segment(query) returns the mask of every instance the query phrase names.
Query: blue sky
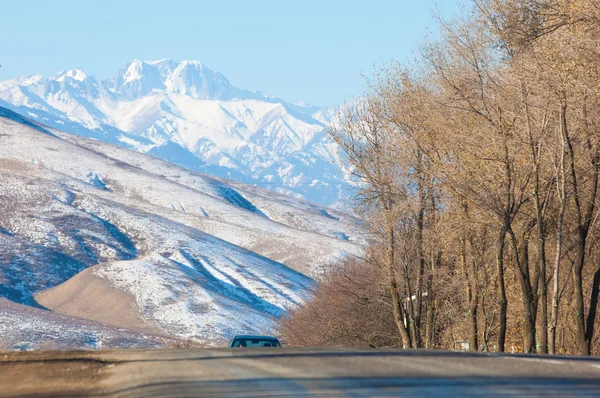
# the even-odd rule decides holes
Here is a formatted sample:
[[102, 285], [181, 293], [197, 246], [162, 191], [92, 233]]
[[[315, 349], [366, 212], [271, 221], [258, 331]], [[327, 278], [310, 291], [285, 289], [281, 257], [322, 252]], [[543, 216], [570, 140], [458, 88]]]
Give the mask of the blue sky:
[[63, 69], [78, 67], [100, 79], [113, 75], [121, 66], [133, 59], [151, 60], [169, 58], [179, 61], [193, 59], [223, 73], [235, 85], [241, 88], [258, 90], [293, 101], [304, 101], [324, 106], [339, 105], [353, 95], [360, 95], [363, 84], [361, 73], [369, 75], [374, 71], [374, 65], [381, 66], [392, 60], [411, 60], [421, 40], [438, 30], [431, 14], [437, 8], [445, 18], [457, 14], [459, 0], [306, 0], [302, 1], [240, 0], [118, 0], [87, 1], [77, 0], [0, 0], [1, 13], [0, 80], [27, 74], [53, 75]]

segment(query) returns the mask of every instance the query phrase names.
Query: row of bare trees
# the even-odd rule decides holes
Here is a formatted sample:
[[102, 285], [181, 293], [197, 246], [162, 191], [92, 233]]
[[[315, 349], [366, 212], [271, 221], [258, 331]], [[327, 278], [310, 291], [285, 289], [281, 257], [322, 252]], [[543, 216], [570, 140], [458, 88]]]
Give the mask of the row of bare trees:
[[[375, 277], [367, 278], [374, 285], [371, 298], [364, 288], [355, 294], [389, 315], [396, 330], [396, 340], [386, 337], [384, 345], [420, 348], [453, 348], [457, 342], [467, 342], [471, 350], [486, 350], [584, 354], [599, 353], [596, 313], [600, 289], [600, 247], [598, 240], [600, 149], [600, 3], [595, 0], [474, 0], [463, 19], [441, 24], [442, 40], [424, 45], [420, 59], [412, 65], [397, 65], [384, 70], [369, 82], [370, 92], [356, 105], [346, 107], [331, 135], [345, 152], [348, 165], [361, 182], [356, 205], [376, 237], [363, 264]], [[305, 328], [303, 335], [324, 332], [316, 326], [309, 327], [309, 314], [325, 309], [328, 303], [347, 296], [352, 289], [340, 282], [338, 276], [327, 280], [314, 302], [292, 314], [285, 324], [284, 334], [298, 337], [293, 328]], [[329, 342], [344, 328], [326, 327]], [[359, 314], [361, 300], [345, 300]], [[381, 322], [378, 327], [389, 332], [389, 323]]]

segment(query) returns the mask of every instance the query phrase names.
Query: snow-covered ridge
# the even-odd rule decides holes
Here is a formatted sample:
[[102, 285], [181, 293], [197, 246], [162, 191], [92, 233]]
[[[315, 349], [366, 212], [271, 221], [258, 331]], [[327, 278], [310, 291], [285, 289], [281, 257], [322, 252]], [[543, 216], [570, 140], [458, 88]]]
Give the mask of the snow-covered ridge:
[[[313, 284], [311, 277], [335, 260], [347, 255], [361, 255], [366, 238], [359, 221], [349, 215], [285, 195], [191, 171], [141, 153], [38, 125], [26, 118], [0, 107], [0, 219], [0, 296], [22, 304], [35, 305], [39, 299], [44, 307], [64, 314], [125, 327], [112, 305], [120, 305], [108, 299], [122, 296], [131, 301], [141, 321], [150, 329], [181, 338], [192, 338], [211, 345], [237, 332], [257, 333], [272, 331], [276, 318], [283, 315], [288, 308], [304, 302]], [[70, 299], [65, 307], [64, 296]]]
[[350, 184], [337, 165], [341, 155], [337, 146], [330, 141], [326, 133], [331, 117], [328, 111], [305, 103], [293, 104], [260, 92], [237, 88], [223, 75], [196, 61], [175, 62], [169, 59], [156, 61], [131, 61], [112, 77], [101, 82], [79, 69], [64, 71], [50, 78], [39, 76], [24, 77], [0, 82], [0, 104], [47, 125], [81, 136], [97, 139], [164, 159], [189, 169], [236, 180], [304, 198], [323, 205], [340, 207], [349, 194]]

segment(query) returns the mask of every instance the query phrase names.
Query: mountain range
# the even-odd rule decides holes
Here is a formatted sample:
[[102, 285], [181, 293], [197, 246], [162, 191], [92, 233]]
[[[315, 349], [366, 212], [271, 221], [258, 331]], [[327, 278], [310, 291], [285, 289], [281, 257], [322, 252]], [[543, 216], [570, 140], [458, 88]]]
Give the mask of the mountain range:
[[[339, 259], [349, 255], [362, 255], [366, 235], [360, 221], [348, 214], [273, 191], [196, 172], [135, 151], [49, 127], [0, 106], [0, 292], [0, 348], [31, 349], [52, 341], [60, 347], [135, 347], [160, 346], [174, 339], [191, 339], [202, 344], [215, 345], [237, 333], [272, 333], [277, 319], [306, 300], [314, 286], [313, 278]], [[143, 85], [131, 86], [130, 95], [148, 89]], [[86, 79], [76, 72], [70, 72], [63, 79]]]
[[294, 104], [259, 92], [235, 88], [226, 77], [196, 61], [177, 62], [165, 59], [148, 62], [136, 60], [127, 64], [111, 78], [100, 81], [79, 69], [65, 70], [52, 77], [26, 76], [0, 82], [0, 105], [50, 127], [88, 138], [92, 138], [151, 155], [192, 170], [259, 186], [303, 198], [315, 203], [336, 208], [345, 206], [352, 185], [347, 173], [339, 167], [341, 155], [339, 148], [328, 138], [327, 131], [333, 116], [331, 110], [305, 104]]

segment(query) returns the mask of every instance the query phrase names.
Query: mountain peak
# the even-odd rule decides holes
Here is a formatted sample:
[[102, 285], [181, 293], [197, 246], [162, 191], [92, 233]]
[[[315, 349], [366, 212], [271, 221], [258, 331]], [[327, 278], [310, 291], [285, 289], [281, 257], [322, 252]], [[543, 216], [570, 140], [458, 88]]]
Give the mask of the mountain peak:
[[146, 64], [153, 65], [166, 64], [177, 63], [169, 58], [164, 58], [164, 59], [148, 61], [145, 61]]
[[126, 99], [136, 99], [154, 92], [160, 92], [164, 91], [204, 99], [215, 99], [230, 98], [236, 91], [224, 76], [205, 67], [200, 61], [190, 60], [176, 62], [168, 58], [154, 61], [133, 60], [120, 70], [115, 77], [104, 84], [112, 92]]
[[128, 83], [132, 81], [141, 79], [143, 75], [143, 62], [139, 60], [134, 60], [129, 64], [123, 77], [124, 84]]
[[188, 65], [197, 67], [202, 68], [204, 68], [204, 66], [200, 61], [194, 60], [185, 60], [181, 62], [180, 65]]
[[165, 80], [165, 86], [169, 92], [190, 96], [197, 99], [228, 99], [234, 97], [238, 90], [232, 86], [225, 76], [206, 67], [200, 61], [191, 61], [187, 60], [179, 63], [175, 69], [169, 75]]
[[56, 81], [61, 82], [68, 78], [79, 81], [84, 81], [89, 78], [88, 77], [88, 76], [83, 70], [75, 68], [76, 69], [65, 70], [61, 71], [55, 78]]

